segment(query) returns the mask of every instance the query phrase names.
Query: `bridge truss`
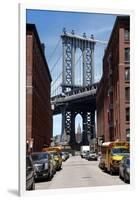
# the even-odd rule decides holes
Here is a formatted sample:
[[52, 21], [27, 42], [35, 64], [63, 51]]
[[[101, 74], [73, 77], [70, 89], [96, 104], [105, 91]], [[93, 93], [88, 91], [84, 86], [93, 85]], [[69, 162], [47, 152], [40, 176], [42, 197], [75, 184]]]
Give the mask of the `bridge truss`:
[[[66, 32], [65, 27], [61, 36], [62, 42], [62, 64], [63, 62], [62, 71], [62, 81], [61, 85], [62, 89], [62, 94], [59, 95], [52, 98], [51, 100], [54, 106], [54, 113], [62, 113], [62, 131], [61, 136], [65, 133], [71, 137], [69, 143], [74, 150], [79, 146], [84, 145], [89, 145], [88, 136], [89, 134], [90, 138], [95, 138], [95, 121], [96, 99], [96, 95], [95, 97], [96, 92], [97, 84], [95, 88], [94, 79], [94, 51], [95, 43], [99, 41], [95, 40], [93, 35], [87, 38], [85, 33], [81, 36], [76, 35], [73, 30], [71, 33]], [[75, 85], [75, 54], [78, 47], [81, 50], [82, 54], [83, 78], [83, 82], [81, 86]], [[76, 141], [75, 134], [75, 118], [78, 113], [82, 116], [83, 126], [82, 140], [78, 145]]]

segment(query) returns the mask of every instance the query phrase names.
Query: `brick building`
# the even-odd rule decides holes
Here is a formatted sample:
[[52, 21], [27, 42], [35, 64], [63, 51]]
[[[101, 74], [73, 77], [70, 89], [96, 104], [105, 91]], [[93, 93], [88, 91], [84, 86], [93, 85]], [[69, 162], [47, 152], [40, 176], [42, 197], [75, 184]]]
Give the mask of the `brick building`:
[[130, 36], [129, 38], [130, 32], [130, 20], [129, 16], [118, 16], [116, 19], [107, 48], [106, 48], [103, 60], [103, 75], [100, 82], [97, 92], [97, 97], [96, 101], [97, 105], [97, 136], [105, 139], [103, 141], [113, 141], [117, 139], [124, 140], [129, 140], [130, 128]]
[[46, 60], [44, 54], [44, 45], [41, 44], [36, 28], [34, 24], [27, 24], [26, 27], [26, 82], [26, 122], [27, 132], [26, 137], [27, 151], [31, 151], [30, 150], [31, 147], [33, 151], [40, 151], [43, 145], [44, 144], [50, 145], [50, 139], [52, 135], [52, 114], [50, 100], [50, 91], [51, 77]]

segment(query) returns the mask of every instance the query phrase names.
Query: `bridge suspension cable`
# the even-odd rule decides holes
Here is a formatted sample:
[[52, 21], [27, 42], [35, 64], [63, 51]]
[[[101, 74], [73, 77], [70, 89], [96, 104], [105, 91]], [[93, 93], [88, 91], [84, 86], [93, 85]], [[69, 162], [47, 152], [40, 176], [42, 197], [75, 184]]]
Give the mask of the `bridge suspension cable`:
[[52, 58], [58, 47], [60, 43], [61, 39], [61, 37], [58, 41], [56, 46], [51, 54], [48, 59], [48, 61], [49, 63]]
[[[56, 92], [57, 91], [58, 91], [61, 86], [62, 80], [62, 76], [63, 72], [61, 71], [51, 84], [51, 88], [52, 94], [53, 97]], [[61, 91], [60, 90], [60, 92], [61, 92]]]
[[[51, 90], [52, 92], [51, 96], [55, 96], [61, 93], [61, 88], [62, 90], [61, 86], [61, 82], [57, 83], [56, 86], [54, 83], [54, 87], [53, 85]], [[59, 92], [60, 93], [57, 92], [58, 90]], [[60, 92], [59, 90], [60, 88]]]
[[61, 76], [63, 73], [64, 72], [61, 72], [54, 81], [54, 82], [51, 83], [51, 87], [53, 87], [53, 86]]
[[57, 43], [56, 46], [50, 56], [48, 60], [48, 62], [52, 61], [50, 60], [54, 58], [55, 59], [55, 63], [52, 66], [50, 70], [51, 75], [53, 80], [51, 84], [51, 90], [52, 94], [56, 92], [57, 92], [57, 91], [60, 86], [62, 81], [61, 76], [62, 76], [61, 67], [62, 66], [61, 63], [62, 53], [60, 53], [61, 51], [59, 47], [60, 41], [61, 43], [61, 38], [60, 38]]
[[82, 56], [82, 54], [81, 54], [75, 64], [75, 67], [77, 65]]
[[50, 71], [52, 73], [54, 69], [62, 57], [62, 52], [60, 55], [53, 66], [52, 67]]
[[[58, 90], [61, 89], [61, 84], [60, 84], [52, 91], [51, 96], [52, 97], [57, 95], [61, 93], [61, 91]], [[59, 91], [59, 93], [57, 92]]]
[[[82, 79], [81, 81], [82, 76], [81, 78], [82, 74], [81, 75], [82, 72], [81, 67], [82, 67], [80, 63], [78, 62], [80, 62], [82, 57], [82, 52], [81, 54], [77, 60], [75, 64], [75, 66], [77, 66], [76, 69], [75, 73], [78, 73], [79, 72], [77, 79], [78, 80], [77, 83], [79, 84], [80, 83], [81, 85]], [[78, 66], [77, 65], [79, 65], [79, 69], [78, 71]], [[79, 63], [80, 64], [78, 64], [78, 63]]]

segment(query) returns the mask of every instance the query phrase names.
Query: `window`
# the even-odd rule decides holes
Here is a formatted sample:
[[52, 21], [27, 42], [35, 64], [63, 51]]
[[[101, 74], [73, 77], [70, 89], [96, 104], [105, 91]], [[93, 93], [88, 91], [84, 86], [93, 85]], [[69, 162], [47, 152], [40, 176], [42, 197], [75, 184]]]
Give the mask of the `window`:
[[126, 120], [127, 122], [130, 121], [130, 108], [128, 108], [130, 107], [126, 108]]
[[121, 147], [123, 148], [113, 148], [111, 151], [111, 152], [113, 155], [116, 154], [120, 154], [129, 153], [129, 150], [125, 148]]
[[111, 93], [110, 96], [110, 104], [113, 104], [113, 93]]
[[125, 70], [125, 81], [129, 81], [130, 79], [130, 70], [131, 69], [127, 68]]
[[112, 76], [110, 76], [109, 81], [109, 85], [112, 86], [113, 84], [113, 80]]
[[128, 129], [130, 128], [126, 129], [126, 140], [129, 141], [130, 139], [130, 129]]
[[125, 100], [128, 101], [130, 100], [130, 87], [126, 87], [125, 90]]
[[125, 62], [129, 62], [130, 60], [130, 48], [125, 48]]
[[125, 39], [125, 41], [129, 41], [130, 39], [130, 32], [127, 28], [124, 33]]
[[110, 113], [110, 118], [112, 122], [113, 120], [113, 110], [111, 110]]

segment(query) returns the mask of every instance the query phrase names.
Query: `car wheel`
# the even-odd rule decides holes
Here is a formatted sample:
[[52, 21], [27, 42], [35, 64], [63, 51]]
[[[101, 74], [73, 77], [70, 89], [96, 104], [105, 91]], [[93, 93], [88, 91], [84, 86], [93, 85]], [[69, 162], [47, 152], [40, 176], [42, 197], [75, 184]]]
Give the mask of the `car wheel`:
[[52, 178], [52, 174], [49, 170], [48, 179], [49, 182]]
[[126, 172], [124, 172], [124, 182], [127, 183], [128, 183], [128, 181], [126, 177]]
[[122, 179], [122, 177], [120, 171], [119, 172], [119, 178]]
[[111, 164], [110, 167], [110, 175], [113, 175], [113, 170]]
[[104, 165], [103, 168], [102, 168], [104, 172], [108, 173], [108, 170]]

